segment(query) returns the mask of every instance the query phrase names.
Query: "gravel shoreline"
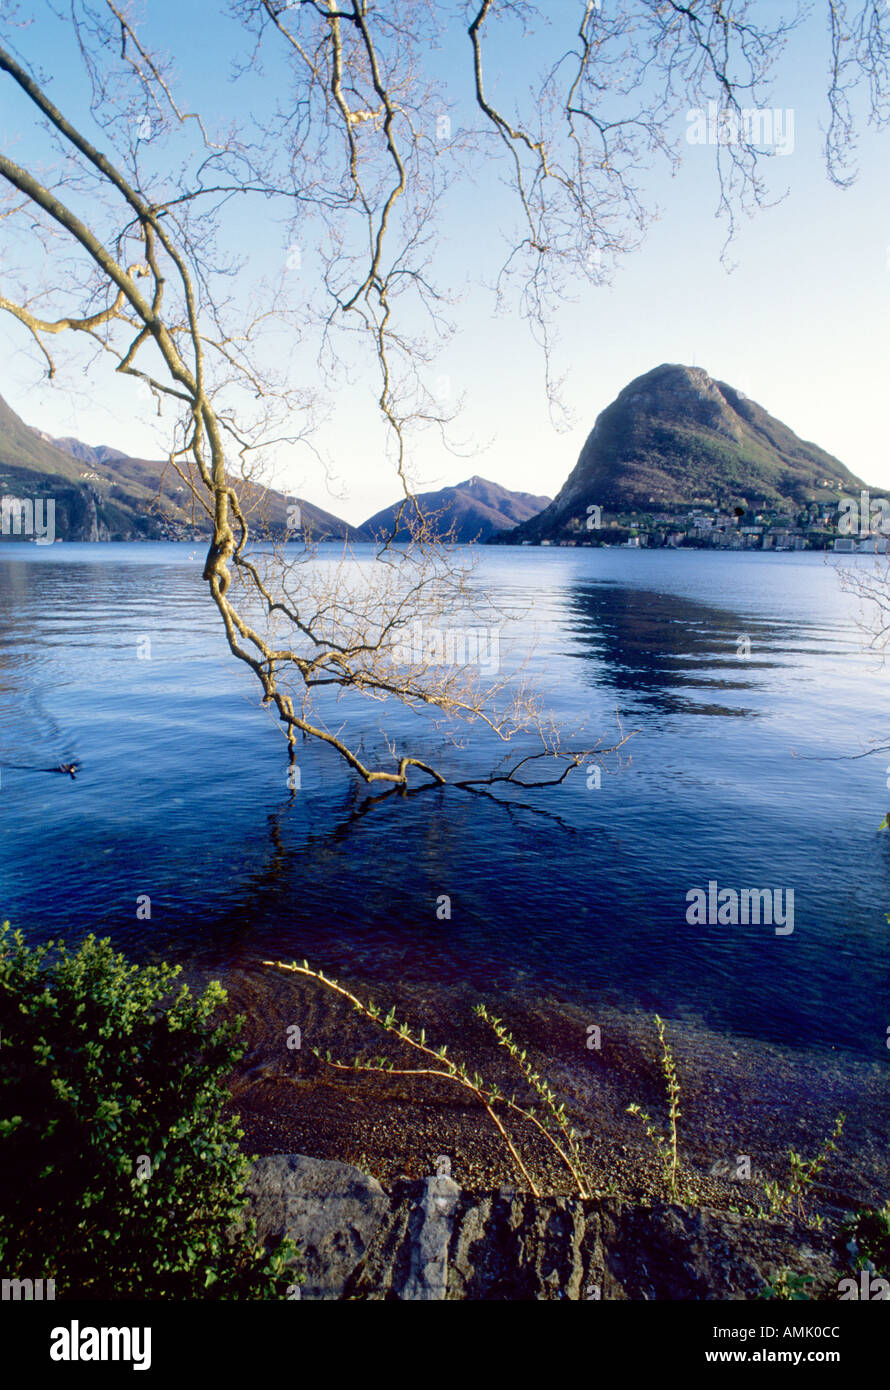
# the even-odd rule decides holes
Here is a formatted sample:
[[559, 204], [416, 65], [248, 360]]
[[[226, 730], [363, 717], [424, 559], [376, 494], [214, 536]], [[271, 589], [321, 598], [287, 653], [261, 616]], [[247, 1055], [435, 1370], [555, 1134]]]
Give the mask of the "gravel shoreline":
[[[316, 983], [268, 970], [239, 968], [223, 975], [233, 1011], [244, 1014], [247, 1051], [231, 1087], [245, 1133], [244, 1146], [251, 1154], [300, 1153], [357, 1165], [385, 1185], [449, 1170], [464, 1189], [523, 1188], [502, 1139], [477, 1103], [446, 1081], [337, 1072], [313, 1055], [312, 1047], [343, 1061], [384, 1054], [400, 1066], [417, 1066], [422, 1059], [369, 1024]], [[754, 1041], [721, 1036], [683, 1020], [664, 1019], [681, 1086], [680, 1157], [696, 1200], [718, 1208], [743, 1210], [763, 1204], [762, 1182], [788, 1179], [790, 1148], [811, 1159], [824, 1144], [840, 1111], [847, 1117], [838, 1153], [831, 1157], [811, 1198], [813, 1212], [882, 1204], [890, 1194], [890, 1162], [886, 1150], [890, 1105], [886, 1067], [827, 1052], [793, 1052]], [[666, 1191], [659, 1161], [638, 1117], [626, 1113], [635, 1101], [661, 1126], [668, 1116], [654, 1018], [598, 1009], [600, 1048], [589, 1048], [590, 1012], [550, 996], [530, 1004], [526, 994], [502, 991], [483, 1000], [505, 1023], [566, 1108], [580, 1136], [593, 1191], [638, 1201], [665, 1199]], [[482, 997], [468, 985], [435, 990], [403, 982], [395, 989], [341, 978], [361, 999], [392, 1006], [435, 1046], [447, 1042], [450, 1053], [524, 1104], [532, 1095], [512, 1061], [471, 1009]], [[559, 1196], [572, 1192], [572, 1180], [543, 1138], [521, 1121], [510, 1130], [541, 1192]], [[751, 1179], [738, 1178], [746, 1157]]]

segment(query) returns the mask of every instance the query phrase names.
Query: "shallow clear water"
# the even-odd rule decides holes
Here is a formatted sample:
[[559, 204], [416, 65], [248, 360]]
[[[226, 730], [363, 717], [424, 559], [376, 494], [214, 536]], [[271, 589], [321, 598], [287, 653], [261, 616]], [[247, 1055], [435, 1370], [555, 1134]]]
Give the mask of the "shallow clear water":
[[[591, 786], [582, 770], [547, 792], [504, 791], [497, 799], [448, 788], [375, 798], [326, 748], [300, 747], [301, 791], [289, 793], [284, 739], [226, 644], [201, 576], [203, 556], [186, 545], [0, 546], [0, 911], [33, 938], [98, 931], [140, 957], [161, 955], [195, 968], [247, 968], [268, 954], [309, 957], [329, 973], [348, 970], [363, 978], [471, 982], [489, 994], [501, 985], [683, 1018], [729, 1034], [885, 1059], [890, 1007], [890, 835], [877, 829], [890, 801], [888, 754], [846, 760], [887, 737], [889, 673], [863, 652], [854, 602], [841, 591], [834, 566], [873, 563], [860, 557], [598, 550], [488, 549], [480, 553], [481, 576], [489, 590], [525, 613], [503, 637], [510, 650], [534, 645], [531, 665], [562, 725], [614, 738], [617, 720], [637, 733], [623, 751], [632, 760]], [[456, 750], [407, 712], [352, 702], [338, 711], [369, 756], [386, 756], [379, 723], [450, 773], [486, 774], [493, 750], [484, 738]], [[794, 888], [794, 932], [780, 937], [768, 925], [688, 925], [686, 892], [711, 880], [723, 888]], [[82, 766], [76, 780], [38, 770], [74, 759]], [[138, 895], [151, 895], [151, 921], [136, 919]], [[436, 899], [451, 896], [452, 920], [436, 920]], [[151, 638], [151, 659], [137, 659], [137, 642]], [[751, 639], [750, 660], [737, 655], [743, 635]]]

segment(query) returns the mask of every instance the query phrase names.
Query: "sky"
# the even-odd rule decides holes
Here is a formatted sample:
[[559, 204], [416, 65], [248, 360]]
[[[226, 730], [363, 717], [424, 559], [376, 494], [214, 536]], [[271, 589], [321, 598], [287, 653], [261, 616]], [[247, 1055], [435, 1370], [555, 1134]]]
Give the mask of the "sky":
[[[481, 282], [494, 265], [492, 229], [507, 212], [502, 195], [485, 173], [453, 193], [443, 211], [438, 277], [464, 297], [452, 312], [458, 331], [435, 368], [463, 407], [454, 431], [461, 450], [455, 456], [428, 433], [419, 443], [414, 474], [420, 486], [438, 487], [478, 475], [516, 490], [553, 496], [569, 474], [597, 415], [631, 379], [666, 361], [697, 365], [755, 400], [805, 438], [824, 448], [875, 487], [890, 490], [890, 449], [886, 440], [890, 274], [890, 135], [865, 130], [859, 139], [857, 182], [845, 191], [828, 182], [822, 155], [826, 45], [821, 12], [807, 21], [775, 75], [771, 106], [794, 112], [794, 149], [769, 163], [770, 188], [784, 200], [742, 222], [730, 252], [733, 269], [720, 262], [726, 227], [715, 219], [717, 192], [712, 148], [687, 144], [682, 113], [676, 131], [684, 163], [674, 179], [658, 169], [644, 187], [661, 212], [640, 249], [619, 261], [608, 286], [577, 285], [577, 302], [554, 305], [555, 371], [562, 376], [570, 427], [556, 429], [547, 403], [542, 353], [514, 308], [496, 316], [491, 294]], [[52, 435], [111, 445], [137, 456], [160, 457], [164, 435], [137, 387], [100, 366], [85, 380], [74, 361], [55, 386], [45, 382], [20, 326], [0, 315], [0, 393], [25, 420]], [[305, 449], [284, 449], [274, 458], [277, 485], [357, 524], [395, 499], [398, 489], [374, 406], [375, 381], [366, 371], [331, 398], [314, 440], [323, 462]], [[225, 76], [227, 31], [207, 24], [210, 0], [150, 0], [146, 37], [173, 52], [184, 104], [231, 106], [251, 99], [249, 80], [230, 87]], [[18, 54], [51, 76], [53, 100], [80, 120], [85, 88], [63, 27], [36, 0], [19, 8], [34, 24], [13, 32]], [[249, 271], [276, 273], [287, 250], [288, 231], [280, 216], [235, 215], [232, 235], [249, 253]], [[26, 102], [0, 79], [1, 142], [18, 159], [40, 146]], [[457, 30], [434, 61], [455, 72], [458, 125], [467, 44]], [[530, 68], [531, 56], [518, 40], [500, 51], [492, 85]], [[312, 352], [296, 351], [293, 367], [309, 385], [317, 374]], [[311, 278], [316, 269], [310, 246], [297, 273]], [[0, 222], [0, 283], [3, 264], [3, 228]]]

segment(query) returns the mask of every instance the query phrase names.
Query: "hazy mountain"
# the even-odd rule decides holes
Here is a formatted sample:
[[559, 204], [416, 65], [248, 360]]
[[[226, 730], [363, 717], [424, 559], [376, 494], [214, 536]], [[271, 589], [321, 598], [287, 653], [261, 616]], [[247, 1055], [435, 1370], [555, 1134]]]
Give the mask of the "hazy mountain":
[[[436, 491], [417, 494], [417, 500], [424, 515], [430, 520], [437, 535], [446, 536], [453, 532], [454, 540], [463, 543], [482, 541], [508, 530], [538, 513], [549, 504], [550, 498], [509, 490], [495, 483], [475, 476], [462, 483]], [[395, 532], [399, 507], [398, 503], [377, 513], [365, 522], [362, 529], [375, 539], [392, 537]], [[407, 539], [408, 533], [405, 521], [412, 513], [406, 508], [396, 539]]]
[[801, 440], [791, 429], [728, 384], [712, 379], [702, 368], [665, 364], [632, 381], [599, 416], [583, 447], [576, 466], [551, 505], [509, 537], [510, 541], [560, 537], [585, 526], [588, 506], [597, 505], [606, 513], [666, 512], [696, 504], [712, 506], [793, 509], [809, 501], [836, 500], [840, 492], [856, 493], [865, 485], [840, 462], [814, 444]]
[[41, 438], [87, 465], [99, 467], [128, 459], [127, 455], [118, 450], [105, 446], [90, 446], [72, 437], [53, 438], [39, 431]]
[[[189, 491], [173, 468], [163, 462], [134, 458], [107, 446], [91, 446], [73, 438], [56, 439], [28, 425], [0, 397], [0, 495], [55, 499], [55, 534], [63, 540], [139, 540], [175, 537], [202, 540], [212, 531], [207, 515], [191, 513]], [[364, 539], [358, 529], [309, 502], [235, 480], [247, 521], [256, 534], [284, 535], [290, 505], [299, 504], [304, 535], [315, 540], [352, 538]]]

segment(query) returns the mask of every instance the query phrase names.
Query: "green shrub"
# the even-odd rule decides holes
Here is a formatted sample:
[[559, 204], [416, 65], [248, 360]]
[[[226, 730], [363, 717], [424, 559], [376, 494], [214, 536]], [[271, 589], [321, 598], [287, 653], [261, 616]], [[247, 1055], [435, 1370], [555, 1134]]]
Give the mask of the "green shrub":
[[786, 1267], [775, 1273], [764, 1285], [757, 1297], [762, 1300], [811, 1301], [815, 1284], [813, 1276], [796, 1273]]
[[238, 1041], [242, 1020], [219, 1021], [226, 992], [215, 982], [198, 998], [173, 982], [180, 970], [163, 965], [140, 968], [91, 935], [73, 954], [58, 942], [30, 950], [6, 922], [0, 930], [0, 1269], [4, 1277], [55, 1279], [57, 1298], [283, 1298], [296, 1278], [285, 1262], [295, 1254], [291, 1243], [265, 1252], [242, 1217], [249, 1162], [237, 1147], [242, 1134], [236, 1117], [225, 1116], [226, 1080], [242, 1051]]
[[870, 1264], [879, 1275], [890, 1276], [890, 1201], [880, 1209], [862, 1209], [849, 1219], [842, 1229], [842, 1238], [847, 1250], [853, 1257], [854, 1266], [861, 1269]]

